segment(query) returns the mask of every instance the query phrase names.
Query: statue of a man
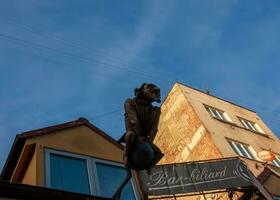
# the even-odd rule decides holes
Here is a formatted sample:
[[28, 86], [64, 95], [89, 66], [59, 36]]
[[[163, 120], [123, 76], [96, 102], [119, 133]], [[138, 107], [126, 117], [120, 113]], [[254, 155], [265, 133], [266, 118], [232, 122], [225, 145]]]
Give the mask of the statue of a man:
[[124, 106], [125, 110], [125, 119], [126, 131], [125, 138], [126, 146], [124, 158], [125, 158], [125, 163], [127, 168], [137, 170], [141, 170], [145, 169], [149, 171], [163, 156], [162, 152], [160, 150], [153, 142], [154, 139], [157, 132], [158, 125], [160, 113], [160, 108], [152, 105], [153, 102], [160, 102], [160, 89], [153, 84], [145, 83], [141, 85], [141, 87], [135, 89], [135, 97], [131, 99], [127, 99]]

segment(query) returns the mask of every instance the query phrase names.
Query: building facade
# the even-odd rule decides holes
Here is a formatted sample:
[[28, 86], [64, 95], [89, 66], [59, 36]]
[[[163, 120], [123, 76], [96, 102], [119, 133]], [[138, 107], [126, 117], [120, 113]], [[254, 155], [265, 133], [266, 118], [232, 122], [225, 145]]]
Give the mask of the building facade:
[[[253, 174], [257, 177], [262, 173], [265, 167], [269, 167], [278, 176], [270, 186], [270, 190], [277, 191], [274, 195], [280, 195], [279, 169], [280, 165], [280, 142], [276, 135], [272, 132], [254, 111], [240, 106], [212, 95], [184, 85], [180, 83], [176, 83], [168, 94], [161, 107], [161, 115], [158, 132], [154, 142], [156, 143], [165, 154], [164, 158], [160, 162], [160, 164], [178, 163], [191, 161], [226, 158], [238, 156], [242, 159]], [[258, 153], [265, 150], [269, 150], [275, 154], [275, 158], [273, 161], [266, 163], [258, 157]]]
[[[6, 197], [20, 199], [111, 199], [124, 179], [126, 178], [127, 173], [123, 164], [123, 146], [118, 143], [105, 133], [83, 118], [77, 120], [53, 126], [27, 132], [17, 135], [7, 160], [1, 174], [0, 187], [0, 197]], [[125, 187], [122, 194], [122, 200], [139, 200], [140, 198], [135, 179], [132, 178]], [[3, 193], [8, 190], [7, 194]]]

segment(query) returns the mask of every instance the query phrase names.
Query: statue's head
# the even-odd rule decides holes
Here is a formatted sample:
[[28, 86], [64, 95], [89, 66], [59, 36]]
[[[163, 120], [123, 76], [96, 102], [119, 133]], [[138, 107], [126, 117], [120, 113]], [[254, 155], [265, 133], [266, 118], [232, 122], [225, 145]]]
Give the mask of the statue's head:
[[156, 85], [149, 83], [143, 83], [140, 88], [136, 88], [135, 90], [135, 94], [136, 98], [140, 99], [144, 99], [145, 101], [154, 102], [161, 102], [160, 98], [161, 98], [160, 94], [160, 90]]

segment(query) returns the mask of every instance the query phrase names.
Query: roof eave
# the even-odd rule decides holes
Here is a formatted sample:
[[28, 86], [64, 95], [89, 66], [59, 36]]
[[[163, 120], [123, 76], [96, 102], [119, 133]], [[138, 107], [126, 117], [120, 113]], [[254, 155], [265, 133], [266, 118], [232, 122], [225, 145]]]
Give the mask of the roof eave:
[[13, 173], [14, 169], [15, 168], [25, 142], [25, 138], [20, 135], [17, 135], [14, 141], [11, 149], [9, 153], [8, 158], [7, 158], [3, 168], [1, 174], [0, 180], [10, 181], [10, 179]]

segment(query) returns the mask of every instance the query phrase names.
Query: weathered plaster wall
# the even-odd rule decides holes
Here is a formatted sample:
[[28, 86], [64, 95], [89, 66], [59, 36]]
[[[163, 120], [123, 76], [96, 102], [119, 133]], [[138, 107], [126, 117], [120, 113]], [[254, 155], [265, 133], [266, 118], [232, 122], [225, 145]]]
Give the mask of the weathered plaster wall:
[[24, 176], [23, 177], [22, 182], [23, 184], [36, 185], [36, 152], [35, 152], [32, 157], [28, 167], [26, 171]]
[[155, 139], [155, 143], [160, 147], [165, 154], [164, 158], [162, 159], [160, 163], [176, 163], [189, 161], [210, 159], [222, 157], [220, 153], [215, 146], [210, 135], [199, 118], [192, 106], [188, 101], [180, 87], [176, 84], [172, 89], [163, 104], [161, 108], [161, 114], [159, 126], [159, 130]]

